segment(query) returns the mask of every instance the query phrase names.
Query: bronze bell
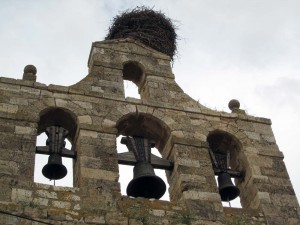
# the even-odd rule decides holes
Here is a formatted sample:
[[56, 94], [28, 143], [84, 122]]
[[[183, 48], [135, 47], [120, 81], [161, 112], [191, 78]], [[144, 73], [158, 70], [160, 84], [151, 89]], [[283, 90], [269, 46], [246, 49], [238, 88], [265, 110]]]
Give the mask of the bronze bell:
[[232, 183], [231, 178], [229, 174], [225, 172], [223, 172], [218, 176], [219, 192], [222, 201], [230, 201], [234, 199], [239, 196], [240, 192], [238, 188]]
[[151, 163], [151, 147], [154, 147], [154, 143], [152, 143], [149, 139], [139, 136], [128, 136], [121, 139], [121, 143], [126, 144], [130, 152], [132, 152], [136, 160], [133, 171], [134, 173], [134, 177], [129, 183], [127, 187], [127, 195], [135, 197], [154, 198], [158, 199], [163, 196], [166, 190], [166, 186], [164, 182], [160, 177], [156, 176], [153, 167]]
[[62, 164], [62, 158], [60, 154], [54, 153], [55, 154], [51, 154], [48, 159], [48, 163], [43, 167], [42, 172], [45, 177], [51, 180], [57, 180], [61, 179], [66, 176], [67, 172], [67, 171], [66, 167]]
[[153, 168], [151, 164], [147, 162], [138, 162], [134, 167], [133, 171], [134, 173], [134, 177], [129, 183], [127, 187], [127, 195], [130, 196], [136, 197], [153, 198], [157, 199], [161, 198], [164, 194], [166, 190], [166, 186], [164, 182], [160, 177], [156, 176]]
[[51, 126], [46, 128], [46, 133], [48, 137], [46, 144], [48, 146], [44, 147], [48, 150], [49, 154], [48, 163], [43, 167], [42, 172], [45, 177], [51, 180], [56, 180], [61, 179], [66, 176], [67, 172], [67, 171], [66, 167], [62, 164], [62, 156], [61, 154], [64, 149], [65, 145], [65, 141], [63, 140], [67, 137], [68, 133], [69, 132], [65, 129], [61, 127], [55, 126]]

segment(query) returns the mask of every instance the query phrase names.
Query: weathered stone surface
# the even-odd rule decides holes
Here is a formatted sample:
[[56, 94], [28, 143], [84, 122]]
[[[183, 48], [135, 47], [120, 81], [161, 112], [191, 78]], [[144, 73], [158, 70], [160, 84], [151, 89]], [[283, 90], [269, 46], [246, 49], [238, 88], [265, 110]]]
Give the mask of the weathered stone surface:
[[104, 217], [102, 216], [103, 217], [95, 216], [89, 216], [85, 218], [85, 222], [87, 223], [94, 224], [106, 224], [105, 221]]
[[18, 106], [16, 105], [8, 104], [4, 103], [0, 103], [0, 111], [6, 113], [16, 113], [18, 110]]
[[71, 207], [71, 203], [70, 202], [60, 201], [52, 201], [52, 206], [56, 208], [69, 209]]
[[37, 195], [43, 198], [52, 199], [57, 199], [57, 193], [53, 191], [39, 190], [37, 190], [36, 193]]
[[32, 201], [32, 191], [27, 190], [23, 189], [19, 189], [13, 188], [12, 190], [12, 194], [11, 198], [13, 202], [26, 202], [28, 203]]

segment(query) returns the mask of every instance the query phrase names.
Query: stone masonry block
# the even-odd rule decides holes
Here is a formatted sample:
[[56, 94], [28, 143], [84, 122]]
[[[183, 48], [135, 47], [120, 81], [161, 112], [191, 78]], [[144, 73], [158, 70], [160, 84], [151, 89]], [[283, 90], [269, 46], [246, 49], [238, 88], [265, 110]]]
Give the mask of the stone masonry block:
[[255, 130], [253, 126], [253, 123], [252, 123], [248, 121], [241, 120], [237, 120], [237, 124], [239, 129], [242, 130], [252, 132], [256, 131]]
[[297, 208], [299, 205], [297, 199], [296, 200], [295, 195], [282, 194], [278, 193], [272, 193], [270, 196], [270, 198], [273, 204], [279, 206], [283, 207], [287, 206], [289, 207], [293, 207]]
[[35, 205], [44, 206], [48, 206], [49, 199], [45, 198], [35, 198], [34, 197], [33, 202]]
[[78, 101], [74, 101], [72, 102], [82, 108], [92, 110], [90, 109], [94, 109], [93, 108], [92, 104], [88, 102]]
[[67, 93], [69, 88], [64, 86], [51, 84], [48, 86], [48, 90], [50, 91], [57, 92], [65, 92]]
[[51, 97], [52, 99], [53, 95], [53, 92], [51, 92], [47, 90], [41, 90], [41, 97]]
[[186, 199], [200, 200], [211, 201], [219, 201], [220, 203], [221, 199], [219, 193], [202, 192], [190, 190], [191, 191], [187, 191], [183, 192], [183, 198]]
[[75, 204], [73, 208], [73, 210], [77, 210], [75, 211], [81, 210], [80, 204]]
[[80, 135], [82, 137], [86, 137], [97, 138], [98, 136], [98, 132], [94, 131], [86, 130], [80, 130], [79, 136]]
[[253, 209], [257, 209], [262, 204], [267, 204], [271, 203], [271, 201], [270, 196], [268, 192], [257, 192], [254, 198], [251, 202], [250, 207]]
[[245, 147], [245, 152], [248, 153], [252, 154], [256, 154], [260, 151], [256, 148], [254, 147]]
[[62, 201], [52, 201], [52, 206], [56, 208], [66, 209], [70, 209], [71, 205], [71, 204], [70, 202]]
[[20, 90], [20, 91], [24, 93], [29, 94], [32, 96], [39, 96], [41, 92], [40, 90], [35, 88], [27, 87], [22, 86]]
[[80, 189], [76, 187], [72, 187], [56, 186], [51, 186], [55, 192], [64, 192], [77, 193], [81, 190]]
[[253, 125], [255, 132], [269, 136], [273, 136], [273, 132], [270, 125], [268, 124], [257, 123], [253, 123]]
[[287, 178], [281, 178], [273, 177], [269, 177], [270, 184], [281, 186], [292, 186], [292, 185], [291, 181]]
[[63, 93], [53, 93], [53, 97], [58, 99], [62, 99], [69, 100], [71, 99], [69, 94]]
[[164, 210], [156, 209], [152, 209], [154, 210], [150, 210], [150, 214], [151, 214], [158, 217], [164, 217], [166, 213]]
[[114, 212], [110, 212], [112, 213], [107, 213], [106, 218], [106, 223], [104, 224], [109, 225], [128, 225], [128, 218], [123, 216], [122, 214]]
[[[214, 202], [209, 202], [201, 200], [197, 200], [190, 199], [186, 200], [187, 209], [188, 208], [191, 215], [189, 216], [192, 218], [197, 218], [196, 222], [197, 221], [199, 221], [203, 222], [203, 220], [218, 221], [222, 220], [224, 216], [223, 211], [220, 212], [220, 211], [215, 210], [215, 206]], [[205, 222], [201, 224], [210, 224]], [[221, 202], [219, 202], [219, 205], [221, 205]], [[191, 223], [194, 224], [196, 223]]]
[[68, 108], [68, 101], [62, 99], [58, 99], [56, 98], [55, 100], [55, 104], [57, 107]]
[[39, 189], [47, 190], [50, 189], [51, 185], [39, 183], [34, 183], [34, 188]]
[[198, 160], [195, 160], [183, 158], [177, 158], [176, 160], [179, 166], [180, 165], [192, 167], [200, 168], [200, 164]]
[[4, 103], [0, 103], [0, 112], [11, 113], [13, 114], [17, 112], [18, 110], [18, 106], [16, 105], [8, 104]]
[[81, 161], [80, 159], [81, 166], [86, 167], [84, 168], [99, 169], [109, 170], [111, 171], [118, 172], [118, 163], [116, 158], [111, 156], [111, 155], [103, 153], [104, 152], [99, 151], [99, 157], [95, 158], [91, 157], [81, 156]]
[[207, 139], [207, 135], [202, 133], [203, 132], [199, 132], [198, 131], [194, 132], [194, 137], [199, 140], [205, 142]]
[[15, 128], [15, 132], [16, 134], [20, 134], [35, 135], [36, 133], [36, 128], [34, 128], [26, 126], [27, 127], [21, 126], [16, 126]]
[[82, 169], [81, 167], [81, 176], [88, 178], [96, 179], [100, 179], [113, 181], [117, 181], [119, 177], [119, 173], [115, 172], [113, 172], [105, 170], [95, 169], [87, 168], [83, 167]]
[[0, 83], [0, 90], [8, 91], [13, 92], [19, 92], [20, 90], [20, 85], [8, 84], [4, 83]]
[[27, 190], [23, 189], [18, 189], [14, 188], [13, 187], [12, 192], [11, 198], [13, 202], [26, 202], [28, 203], [32, 201], [32, 191]]
[[18, 105], [22, 105], [26, 106], [30, 104], [29, 103], [28, 99], [24, 98], [20, 98], [14, 97], [16, 98], [11, 98], [10, 101], [11, 104]]
[[262, 135], [262, 137], [261, 135], [262, 139], [270, 143], [276, 143], [275, 137], [272, 135], [273, 136], [269, 135]]
[[143, 225], [143, 222], [141, 221], [139, 221], [135, 219], [129, 219], [129, 225]]
[[1, 173], [6, 174], [10, 174], [14, 175], [18, 173], [19, 169], [19, 164], [16, 162], [9, 160], [0, 160], [0, 169]]
[[183, 131], [178, 130], [176, 131], [172, 131], [172, 136], [173, 136], [177, 138], [184, 138], [184, 134]]
[[206, 179], [205, 176], [194, 175], [188, 174], [180, 174], [179, 179], [179, 181], [192, 182], [202, 183], [202, 184], [206, 183]]
[[102, 125], [102, 127], [112, 128], [116, 127], [116, 122], [108, 119], [104, 119], [101, 125]]
[[104, 216], [88, 216], [85, 218], [85, 222], [91, 224], [105, 225], [106, 223], [105, 224], [105, 220]]
[[[25, 206], [24, 209], [24, 214], [30, 217], [31, 218], [35, 218], [46, 219], [47, 217], [47, 210], [38, 208], [37, 206], [31, 203], [31, 204], [28, 205], [30, 206]], [[33, 221], [32, 225], [35, 225], [36, 225]], [[25, 222], [24, 224], [26, 224]]]
[[271, 168], [273, 164], [273, 161], [271, 157], [267, 157], [256, 154], [252, 154], [246, 153], [248, 154], [245, 154], [250, 165], [252, 168], [252, 166], [267, 167]]
[[57, 193], [52, 191], [51, 193], [51, 191], [43, 190], [37, 190], [36, 193], [39, 197], [50, 199], [55, 199], [59, 198], [57, 197]]
[[92, 124], [92, 120], [90, 116], [89, 115], [85, 115], [83, 116], [79, 116], [78, 118], [80, 125], [81, 123], [86, 124]]
[[261, 140], [260, 136], [261, 135], [255, 132], [244, 131], [244, 132], [247, 136], [249, 139], [256, 140], [258, 141]]

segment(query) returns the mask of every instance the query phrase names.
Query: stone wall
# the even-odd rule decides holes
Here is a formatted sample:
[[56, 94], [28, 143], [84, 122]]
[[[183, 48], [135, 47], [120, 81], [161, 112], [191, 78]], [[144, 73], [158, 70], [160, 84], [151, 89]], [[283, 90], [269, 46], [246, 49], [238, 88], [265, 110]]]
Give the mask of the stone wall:
[[[191, 224], [195, 225], [206, 224], [216, 225], [227, 224], [299, 224], [299, 206], [283, 161], [283, 155], [276, 144], [269, 120], [248, 115], [238, 107], [232, 108], [232, 113], [219, 112], [206, 108], [186, 95], [176, 83], [171, 70], [169, 57], [129, 39], [93, 43], [89, 59], [89, 74], [78, 83], [68, 87], [53, 85], [48, 86], [35, 81], [34, 76], [24, 75], [22, 80], [0, 77], [0, 178], [1, 182], [0, 201], [0, 224], [91, 224], [130, 225], [157, 224], [174, 225]], [[154, 140], [163, 158], [173, 162], [173, 169], [167, 173], [169, 185], [170, 201], [121, 196], [118, 180], [119, 175], [116, 139], [117, 135], [140, 135]], [[39, 119], [56, 109], [61, 110], [72, 118], [73, 124], [62, 122], [71, 132], [71, 141], [77, 154], [74, 160], [74, 188], [69, 188], [38, 184], [33, 182], [33, 178], [36, 138], [53, 120]], [[225, 209], [222, 205], [209, 152], [208, 136], [219, 134], [230, 138], [234, 143], [232, 150], [232, 166], [244, 174], [243, 179], [235, 179], [240, 192], [242, 210]], [[142, 99], [124, 98], [123, 77], [137, 84]], [[125, 72], [124, 65], [128, 66], [130, 72]], [[132, 76], [124, 74], [133, 72], [138, 71]]]

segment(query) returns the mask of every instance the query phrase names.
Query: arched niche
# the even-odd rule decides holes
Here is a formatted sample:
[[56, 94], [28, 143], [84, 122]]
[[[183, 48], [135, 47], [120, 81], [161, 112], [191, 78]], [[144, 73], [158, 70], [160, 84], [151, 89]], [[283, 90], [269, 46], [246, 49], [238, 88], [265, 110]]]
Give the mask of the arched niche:
[[[245, 170], [245, 162], [244, 157], [242, 153], [242, 145], [238, 139], [233, 135], [225, 131], [219, 130], [214, 130], [208, 134], [207, 139], [208, 144], [209, 144], [212, 161], [213, 166], [214, 170], [216, 176], [218, 176], [224, 172], [230, 174], [231, 179], [235, 178], [235, 183], [241, 192], [241, 184], [244, 180]], [[242, 193], [232, 201], [233, 206], [238, 208], [242, 207], [243, 198]], [[222, 203], [225, 206], [226, 201]], [[223, 188], [224, 186], [224, 179], [223, 181]]]
[[162, 121], [150, 114], [142, 113], [131, 113], [126, 115], [119, 119], [117, 123], [118, 135], [131, 136], [142, 136], [152, 140], [156, 143], [155, 147], [161, 152], [167, 141], [170, 135], [170, 130], [168, 126]]
[[126, 80], [132, 81], [140, 90], [141, 86], [141, 85], [144, 79], [144, 68], [139, 62], [133, 61], [128, 61], [123, 64], [123, 71], [122, 69], [123, 75], [123, 79]]
[[[152, 140], [155, 144], [155, 148], [152, 148], [151, 153], [151, 157], [153, 160], [153, 157], [160, 158], [162, 161], [162, 151], [170, 135], [170, 130], [164, 122], [150, 114], [142, 113], [130, 113], [120, 118], [116, 126], [118, 130], [117, 136], [141, 136], [148, 139]], [[119, 180], [121, 188], [121, 192], [125, 195], [125, 189], [130, 181], [127, 177], [133, 176], [133, 169], [125, 165], [129, 165], [133, 166], [133, 164], [122, 163], [126, 166], [119, 164], [119, 169], [120, 173]], [[165, 193], [162, 197], [163, 200], [169, 201], [170, 197], [168, 189], [169, 185], [168, 178], [170, 174], [166, 172], [171, 168], [167, 169], [161, 166], [164, 165], [159, 163], [161, 169], [155, 169], [156, 175], [162, 179], [166, 185], [167, 189]], [[158, 165], [158, 160], [156, 161], [155, 165]], [[164, 160], [165, 163], [168, 160]]]
[[130, 97], [136, 98], [139, 99], [141, 98], [140, 93], [140, 91], [143, 85], [145, 79], [144, 78], [144, 68], [139, 62], [133, 61], [128, 61], [124, 63], [123, 64], [123, 71], [122, 69], [123, 74], [124, 86], [124, 90], [125, 98]]
[[[77, 130], [77, 121], [76, 116], [72, 112], [68, 110], [63, 108], [52, 107], [44, 109], [40, 113], [40, 118], [38, 124], [38, 133], [36, 142], [38, 146], [36, 150], [35, 160], [34, 179], [35, 182], [40, 183], [52, 185], [73, 187], [74, 175], [74, 162], [76, 149], [72, 147], [75, 146], [75, 138]], [[42, 174], [42, 170], [47, 163], [51, 154], [51, 152], [45, 148], [45, 144], [48, 145], [46, 140], [47, 140], [46, 129], [53, 126], [62, 127], [68, 131], [65, 141], [65, 146], [64, 150], [60, 153], [62, 157], [62, 164], [67, 168], [67, 172], [66, 176], [61, 179], [57, 179], [57, 183], [53, 183], [53, 180], [49, 180]]]
[[38, 123], [38, 135], [45, 131], [47, 127], [52, 126], [60, 126], [64, 128], [69, 131], [69, 133], [68, 137], [67, 137], [72, 144], [74, 144], [74, 141], [77, 129], [77, 119], [75, 115], [70, 110], [62, 108], [47, 108], [40, 112], [40, 119]]
[[236, 169], [241, 170], [240, 165], [238, 157], [238, 155], [241, 150], [242, 146], [238, 139], [236, 137], [229, 133], [224, 131], [218, 130], [214, 130], [208, 134], [207, 139], [210, 149], [214, 152], [216, 152], [226, 154], [229, 150], [230, 156], [230, 165], [231, 169], [236, 170]]

